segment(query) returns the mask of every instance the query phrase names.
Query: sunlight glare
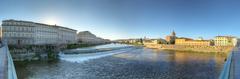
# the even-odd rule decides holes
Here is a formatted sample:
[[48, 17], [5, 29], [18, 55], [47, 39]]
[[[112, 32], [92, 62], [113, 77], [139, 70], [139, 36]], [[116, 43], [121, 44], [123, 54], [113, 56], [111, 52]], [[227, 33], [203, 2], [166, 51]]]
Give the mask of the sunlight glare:
[[55, 20], [46, 20], [45, 24], [46, 23], [50, 25], [54, 25], [57, 24], [57, 21]]

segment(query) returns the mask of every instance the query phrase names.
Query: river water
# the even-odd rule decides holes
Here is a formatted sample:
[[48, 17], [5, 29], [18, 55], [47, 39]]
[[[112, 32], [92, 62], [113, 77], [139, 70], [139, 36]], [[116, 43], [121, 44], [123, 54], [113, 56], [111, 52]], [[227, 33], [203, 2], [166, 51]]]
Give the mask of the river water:
[[[109, 51], [85, 54], [61, 55], [59, 61], [53, 62], [48, 62], [36, 61], [24, 64], [17, 62], [15, 62], [17, 74], [19, 79], [217, 79], [220, 74], [221, 70], [223, 66], [226, 55], [224, 54], [211, 53], [191, 52], [166, 51], [145, 48], [139, 47], [131, 47], [127, 48]], [[114, 47], [125, 46], [127, 45], [114, 44], [104, 45], [90, 48], [104, 48], [108, 47], [109, 48]]]

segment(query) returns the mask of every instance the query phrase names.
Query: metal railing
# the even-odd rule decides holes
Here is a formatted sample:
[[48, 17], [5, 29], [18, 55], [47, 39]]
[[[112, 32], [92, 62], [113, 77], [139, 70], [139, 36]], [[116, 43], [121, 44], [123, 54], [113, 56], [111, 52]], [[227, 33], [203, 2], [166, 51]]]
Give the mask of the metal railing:
[[17, 79], [17, 76], [15, 68], [13, 61], [13, 60], [9, 51], [8, 46], [5, 42], [2, 46], [1, 44], [1, 48], [0, 49], [1, 49], [0, 53], [3, 53], [0, 55], [5, 55], [1, 57], [6, 57], [4, 59], [0, 59], [2, 60], [0, 61], [2, 65], [1, 67], [4, 67], [0, 69], [3, 69], [3, 73], [0, 73], [0, 74], [4, 76], [3, 78], [6, 79], [4, 78], [11, 79]]
[[223, 69], [219, 77], [219, 79], [230, 79], [231, 77], [231, 68], [232, 62], [232, 58], [234, 51], [233, 51], [231, 52], [230, 53], [230, 54], [227, 59], [227, 60], [224, 65]]
[[15, 68], [12, 57], [9, 51], [9, 49], [7, 45], [5, 45], [6, 52], [8, 57], [8, 79], [17, 79], [17, 76]]

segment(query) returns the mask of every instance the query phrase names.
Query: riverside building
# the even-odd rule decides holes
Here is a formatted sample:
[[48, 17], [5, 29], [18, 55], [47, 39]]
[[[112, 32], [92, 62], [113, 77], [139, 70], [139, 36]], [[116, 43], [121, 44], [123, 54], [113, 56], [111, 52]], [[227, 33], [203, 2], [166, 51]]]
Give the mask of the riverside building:
[[238, 40], [236, 40], [238, 39], [232, 36], [217, 36], [214, 38], [214, 42], [216, 46], [235, 46]]
[[151, 44], [167, 44], [167, 41], [163, 39], [146, 39], [148, 40], [144, 40], [143, 43], [144, 45]]
[[177, 38], [175, 41], [175, 45], [188, 45], [201, 46], [213, 46], [214, 44], [214, 42], [210, 40], [195, 40], [188, 38]]
[[170, 44], [175, 44], [175, 40], [177, 37], [176, 38], [176, 33], [174, 31], [171, 33], [172, 34], [165, 37], [165, 38], [169, 45]]
[[77, 35], [77, 39], [79, 43], [92, 44], [99, 44], [110, 43], [110, 40], [106, 39], [105, 39], [98, 37], [90, 32], [88, 31], [81, 31], [83, 32], [79, 32]]
[[60, 26], [54, 25], [50, 25], [39, 23], [32, 22], [28, 21], [14, 20], [3, 20], [2, 23], [2, 38], [7, 41], [9, 45], [37, 45], [54, 44], [68, 44], [75, 43], [76, 41], [76, 34], [77, 30], [72, 29]]

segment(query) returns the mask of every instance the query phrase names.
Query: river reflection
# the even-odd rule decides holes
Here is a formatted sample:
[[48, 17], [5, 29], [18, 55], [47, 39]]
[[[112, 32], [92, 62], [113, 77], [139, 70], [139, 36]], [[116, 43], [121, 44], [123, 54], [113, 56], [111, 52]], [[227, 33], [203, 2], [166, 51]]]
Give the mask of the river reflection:
[[222, 54], [212, 53], [207, 53], [187, 52], [165, 51], [156, 50], [152, 49], [140, 48], [138, 49], [134, 49], [130, 51], [122, 53], [96, 59], [89, 60], [81, 63], [70, 62], [61, 60], [57, 62], [53, 62], [49, 63], [45, 62], [32, 62], [25, 65], [20, 66], [16, 62], [16, 67], [19, 79], [217, 79], [220, 74], [221, 70], [223, 66], [226, 55]]

